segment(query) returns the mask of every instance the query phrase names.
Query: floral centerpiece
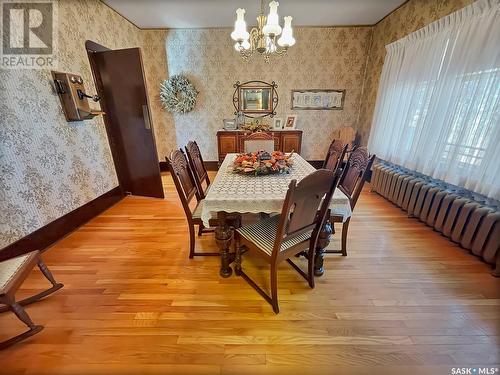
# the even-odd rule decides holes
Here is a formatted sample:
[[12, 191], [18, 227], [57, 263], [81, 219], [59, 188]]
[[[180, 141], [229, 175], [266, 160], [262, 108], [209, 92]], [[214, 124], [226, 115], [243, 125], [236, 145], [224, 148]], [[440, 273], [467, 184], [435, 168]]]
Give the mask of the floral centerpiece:
[[264, 151], [259, 151], [258, 152], [238, 154], [235, 160], [232, 169], [236, 173], [251, 175], [259, 175], [278, 174], [289, 173], [293, 163], [292, 157], [293, 151], [287, 155], [279, 151], [275, 151], [271, 153]]

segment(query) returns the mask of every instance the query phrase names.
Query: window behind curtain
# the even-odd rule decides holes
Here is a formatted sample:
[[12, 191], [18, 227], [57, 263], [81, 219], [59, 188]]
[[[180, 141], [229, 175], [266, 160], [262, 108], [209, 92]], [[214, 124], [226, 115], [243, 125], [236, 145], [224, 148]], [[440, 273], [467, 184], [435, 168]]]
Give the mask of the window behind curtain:
[[499, 1], [481, 0], [430, 25], [389, 46], [382, 74], [369, 143], [370, 150], [381, 158], [500, 200], [500, 43], [500, 32]]

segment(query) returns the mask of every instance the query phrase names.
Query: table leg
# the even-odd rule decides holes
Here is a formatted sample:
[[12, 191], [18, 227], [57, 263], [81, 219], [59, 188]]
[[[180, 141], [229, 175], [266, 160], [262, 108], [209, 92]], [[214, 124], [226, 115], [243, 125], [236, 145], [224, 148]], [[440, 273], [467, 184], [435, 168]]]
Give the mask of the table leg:
[[321, 232], [320, 232], [315, 253], [315, 257], [314, 272], [315, 276], [322, 276], [324, 273], [323, 261], [324, 253], [324, 249], [329, 245], [331, 236], [333, 232], [333, 227], [329, 219], [329, 214], [328, 217], [324, 224]]
[[229, 248], [232, 238], [232, 228], [228, 225], [227, 220], [227, 216], [225, 212], [218, 212], [218, 225], [215, 231], [215, 236], [216, 242], [219, 248], [221, 256], [221, 260], [220, 275], [226, 278], [231, 276], [232, 272], [230, 265], [231, 261], [229, 252]]

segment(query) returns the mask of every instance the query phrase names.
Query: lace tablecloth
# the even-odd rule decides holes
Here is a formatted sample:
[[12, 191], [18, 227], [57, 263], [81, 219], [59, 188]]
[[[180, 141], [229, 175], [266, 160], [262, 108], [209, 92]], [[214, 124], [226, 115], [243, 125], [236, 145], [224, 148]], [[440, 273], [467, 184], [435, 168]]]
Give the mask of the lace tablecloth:
[[[294, 163], [290, 173], [286, 174], [259, 176], [250, 176], [233, 173], [231, 167], [237, 154], [227, 154], [205, 198], [201, 216], [203, 223], [207, 228], [209, 219], [216, 216], [219, 211], [230, 213], [280, 213], [291, 180], [295, 179], [299, 181], [310, 173], [314, 172], [315, 168], [311, 165], [298, 154], [294, 154], [292, 158]], [[344, 221], [352, 215], [348, 197], [338, 189], [334, 193], [330, 207], [333, 214], [343, 216]]]

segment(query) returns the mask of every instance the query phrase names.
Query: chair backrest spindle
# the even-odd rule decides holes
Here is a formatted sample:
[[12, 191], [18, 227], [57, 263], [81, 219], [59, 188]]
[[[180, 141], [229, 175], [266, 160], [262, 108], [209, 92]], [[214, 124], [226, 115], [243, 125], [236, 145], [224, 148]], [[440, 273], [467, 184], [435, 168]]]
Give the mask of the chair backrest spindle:
[[173, 150], [170, 155], [166, 160], [173, 180], [175, 185], [188, 220], [192, 219], [192, 213], [189, 204], [194, 196], [197, 200], [201, 200], [195, 180], [186, 157], [183, 151], [180, 149], [178, 150]]
[[364, 147], [357, 147], [351, 154], [347, 162], [343, 173], [339, 183], [339, 189], [349, 197], [352, 209], [353, 209], [358, 199], [376, 155], [369, 156], [367, 149]]
[[331, 171], [324, 169], [320, 169], [303, 178], [298, 184], [295, 179], [290, 183], [289, 187], [282, 210], [275, 243], [274, 248], [275, 253], [279, 252], [282, 242], [312, 230], [311, 241], [316, 242], [320, 231], [325, 219], [332, 196], [339, 180], [338, 175]]
[[205, 195], [206, 189], [204, 190], [202, 184], [204, 180], [206, 184], [206, 188], [210, 185], [210, 181], [207, 170], [206, 170], [201, 153], [196, 141], [189, 141], [185, 148], [189, 163], [197, 184], [200, 196], [204, 199]]
[[345, 145], [339, 140], [333, 140], [329, 147], [323, 166], [324, 169], [327, 169], [335, 172], [342, 163], [348, 147], [347, 143]]

